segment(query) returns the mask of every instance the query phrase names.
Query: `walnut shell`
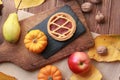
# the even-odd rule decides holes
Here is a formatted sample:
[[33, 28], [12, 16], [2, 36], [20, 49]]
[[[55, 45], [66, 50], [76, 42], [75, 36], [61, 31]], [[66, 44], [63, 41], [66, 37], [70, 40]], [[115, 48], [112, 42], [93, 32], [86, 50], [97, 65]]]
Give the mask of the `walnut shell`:
[[95, 18], [95, 20], [99, 23], [103, 23], [104, 22], [104, 18], [105, 18], [103, 14], [99, 11], [96, 15]]
[[82, 11], [85, 12], [90, 12], [92, 10], [93, 6], [93, 4], [89, 2], [86, 2], [82, 4], [81, 7]]
[[101, 55], [106, 55], [108, 51], [107, 52], [107, 47], [103, 46], [99, 46], [98, 48], [97, 46], [97, 53]]

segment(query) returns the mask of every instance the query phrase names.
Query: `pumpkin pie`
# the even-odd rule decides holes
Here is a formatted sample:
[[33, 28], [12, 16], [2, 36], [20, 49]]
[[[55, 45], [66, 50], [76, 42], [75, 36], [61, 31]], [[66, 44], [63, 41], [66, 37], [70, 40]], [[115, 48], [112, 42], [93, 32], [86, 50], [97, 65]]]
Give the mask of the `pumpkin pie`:
[[47, 25], [47, 29], [50, 36], [56, 40], [60, 41], [64, 41], [70, 39], [74, 34], [76, 30], [76, 23], [74, 19], [73, 20], [72, 16], [66, 13], [62, 12], [59, 12], [57, 13], [50, 17], [50, 18]]

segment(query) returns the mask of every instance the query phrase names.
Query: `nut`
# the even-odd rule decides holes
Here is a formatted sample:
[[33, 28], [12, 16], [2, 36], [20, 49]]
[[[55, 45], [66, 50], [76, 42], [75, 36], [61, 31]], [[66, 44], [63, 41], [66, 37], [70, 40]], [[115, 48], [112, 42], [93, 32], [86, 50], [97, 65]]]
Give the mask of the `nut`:
[[103, 46], [99, 46], [97, 49], [97, 53], [101, 55], [106, 55], [108, 51], [107, 48], [108, 47]]
[[92, 10], [93, 6], [93, 4], [89, 2], [86, 2], [82, 4], [81, 7], [82, 11], [85, 12], [90, 12]]
[[102, 2], [102, 0], [90, 0], [92, 3], [97, 4]]
[[95, 17], [95, 20], [99, 23], [103, 23], [104, 21], [104, 15], [99, 11]]

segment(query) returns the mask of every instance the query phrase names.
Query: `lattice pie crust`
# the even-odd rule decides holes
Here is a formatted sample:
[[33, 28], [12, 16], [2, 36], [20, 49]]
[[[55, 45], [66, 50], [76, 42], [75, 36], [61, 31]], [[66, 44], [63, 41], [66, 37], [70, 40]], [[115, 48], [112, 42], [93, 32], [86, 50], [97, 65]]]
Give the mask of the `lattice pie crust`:
[[47, 27], [48, 32], [53, 39], [54, 37], [54, 39], [59, 41], [63, 41], [67, 40], [72, 37], [76, 30], [76, 23], [74, 19], [73, 19], [71, 15], [68, 14], [63, 12], [59, 12], [59, 13], [54, 14], [52, 17], [51, 16], [48, 22]]

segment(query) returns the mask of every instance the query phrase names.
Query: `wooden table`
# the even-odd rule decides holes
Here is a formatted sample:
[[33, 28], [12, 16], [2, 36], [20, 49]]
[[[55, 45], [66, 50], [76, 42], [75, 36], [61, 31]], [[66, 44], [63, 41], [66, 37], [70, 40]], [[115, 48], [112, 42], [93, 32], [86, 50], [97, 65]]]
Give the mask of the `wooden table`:
[[[96, 31], [96, 33], [105, 34], [120, 34], [119, 28], [120, 24], [119, 22], [120, 20], [120, 10], [119, 8], [120, 0], [102, 0], [104, 1], [100, 4], [96, 5], [94, 5], [92, 12], [88, 13], [84, 13], [85, 17], [89, 27], [90, 31], [95, 32], [95, 29], [98, 24], [96, 22], [94, 18], [97, 12], [97, 11], [101, 11], [105, 16], [105, 23], [101, 24], [100, 25], [101, 28], [100, 31]], [[23, 10], [36, 14], [40, 12], [48, 10], [59, 6], [63, 4], [64, 3], [63, 0], [46, 0], [46, 1], [43, 5], [32, 8], [26, 9]], [[2, 16], [0, 18], [0, 27], [2, 27], [2, 25], [6, 18], [7, 18], [8, 14], [14, 11], [15, 11], [14, 4], [13, 0], [3, 0], [4, 7]], [[104, 70], [110, 67], [111, 68], [114, 68], [114, 69], [119, 66], [120, 66], [120, 63], [118, 62], [115, 63], [108, 64], [106, 63], [102, 63], [102, 65], [105, 65], [103, 66], [101, 66], [101, 64], [98, 63], [96, 66], [100, 69], [100, 68], [105, 68], [103, 69], [103, 74], [104, 72]], [[116, 77], [112, 80], [120, 80], [118, 79], [119, 77], [119, 71], [120, 69], [115, 69], [118, 70], [116, 74]], [[89, 0], [77, 0], [79, 4], [81, 4]], [[108, 77], [109, 75], [105, 75], [102, 77], [107, 76], [107, 79], [105, 77], [104, 80], [109, 80], [111, 79], [108, 79]], [[117, 71], [109, 70], [107, 71], [111, 72], [115, 72]], [[106, 68], [103, 67], [107, 64], [109, 67], [106, 67]], [[113, 66], [111, 67], [111, 65], [114, 65], [114, 67]], [[96, 63], [98, 62], [93, 61]], [[1, 38], [0, 40], [1, 42]]]
[[[100, 28], [102, 29], [96, 31], [97, 33], [104, 34], [118, 34], [120, 33], [119, 29], [120, 31], [120, 26], [119, 28], [120, 24], [119, 22], [120, 20], [120, 10], [119, 8], [120, 0], [103, 0], [101, 4], [94, 5], [92, 12], [88, 13], [84, 13], [84, 14], [86, 18], [86, 20], [88, 24], [90, 31], [95, 32], [95, 29], [98, 24], [97, 24], [95, 20], [95, 16], [98, 11], [102, 12], [105, 16], [105, 22], [106, 23], [100, 24]], [[35, 14], [40, 12], [48, 10], [53, 8], [58, 7], [58, 6], [63, 4], [63, 0], [46, 0], [46, 2], [44, 4], [33, 8], [25, 9], [24, 10]], [[0, 23], [3, 23], [9, 13], [15, 11], [14, 4], [13, 0], [3, 0], [4, 7], [7, 8], [3, 10], [2, 21], [1, 19]], [[81, 4], [87, 1], [91, 1], [89, 0], [76, 0], [74, 1], [78, 1], [79, 4]]]

